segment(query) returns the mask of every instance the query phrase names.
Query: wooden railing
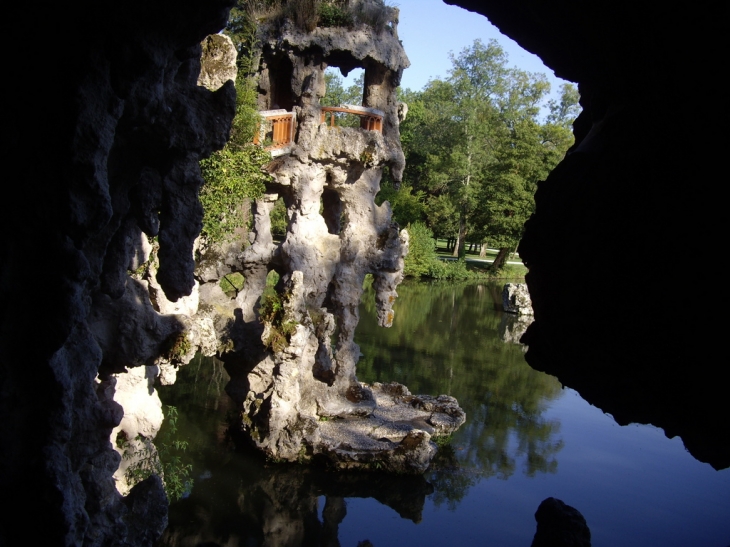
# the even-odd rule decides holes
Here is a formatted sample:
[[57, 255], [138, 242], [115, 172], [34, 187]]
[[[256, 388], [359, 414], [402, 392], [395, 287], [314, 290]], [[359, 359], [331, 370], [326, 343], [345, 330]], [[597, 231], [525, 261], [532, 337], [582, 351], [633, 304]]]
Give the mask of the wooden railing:
[[263, 119], [258, 131], [254, 135], [254, 144], [267, 143], [266, 150], [273, 150], [287, 146], [293, 142], [294, 130], [294, 124], [293, 113], [282, 109], [277, 110], [261, 111], [259, 113]]
[[326, 123], [327, 114], [329, 113], [330, 117], [330, 127], [335, 127], [335, 113], [339, 113], [354, 114], [360, 116], [361, 120], [360, 127], [367, 130], [373, 130], [382, 132], [384, 112], [373, 108], [350, 105], [344, 105], [339, 107], [335, 107], [325, 106], [321, 107], [321, 123]]

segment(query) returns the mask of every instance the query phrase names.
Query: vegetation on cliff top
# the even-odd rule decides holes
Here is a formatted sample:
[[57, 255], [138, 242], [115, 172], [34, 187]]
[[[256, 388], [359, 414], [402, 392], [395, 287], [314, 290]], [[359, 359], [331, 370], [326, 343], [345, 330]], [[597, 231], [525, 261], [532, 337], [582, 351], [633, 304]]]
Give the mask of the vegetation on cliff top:
[[281, 24], [288, 20], [299, 28], [310, 32], [318, 27], [347, 27], [352, 28], [359, 25], [368, 25], [378, 32], [390, 27], [392, 23], [397, 24], [397, 10], [382, 0], [273, 0], [239, 1], [235, 9], [239, 11], [231, 16], [248, 17], [255, 21], [269, 21]]

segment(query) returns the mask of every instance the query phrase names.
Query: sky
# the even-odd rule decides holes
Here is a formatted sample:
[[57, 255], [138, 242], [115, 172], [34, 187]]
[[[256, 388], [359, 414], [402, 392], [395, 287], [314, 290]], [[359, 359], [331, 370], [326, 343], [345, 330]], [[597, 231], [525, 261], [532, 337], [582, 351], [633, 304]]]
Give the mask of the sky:
[[[405, 70], [400, 87], [421, 90], [431, 78], [446, 78], [451, 65], [448, 52], [456, 54], [473, 43], [478, 37], [486, 44], [491, 39], [496, 39], [509, 57], [509, 65], [531, 72], [538, 72], [546, 75], [551, 85], [551, 98], [559, 98], [560, 87], [565, 81], [555, 77], [552, 71], [543, 64], [540, 58], [522, 49], [516, 42], [504, 35], [483, 16], [458, 7], [445, 4], [442, 0], [386, 0], [386, 4], [400, 8], [398, 33], [411, 63], [410, 67]], [[355, 74], [350, 74], [345, 81], [348, 85], [354, 81]]]

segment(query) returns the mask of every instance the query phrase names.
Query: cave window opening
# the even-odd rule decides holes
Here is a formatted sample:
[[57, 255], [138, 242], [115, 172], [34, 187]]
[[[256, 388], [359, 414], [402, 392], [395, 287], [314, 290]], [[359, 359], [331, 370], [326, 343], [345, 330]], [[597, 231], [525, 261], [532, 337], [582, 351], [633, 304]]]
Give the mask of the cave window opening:
[[339, 235], [342, 227], [343, 209], [339, 194], [333, 190], [325, 188], [321, 197], [320, 212], [324, 219], [329, 233], [335, 235]]
[[271, 235], [274, 241], [280, 242], [284, 240], [286, 236], [289, 221], [287, 208], [284, 199], [280, 196], [276, 201], [273, 208], [269, 214]]
[[[346, 77], [342, 76], [340, 69], [336, 65], [328, 67], [325, 71], [325, 94], [321, 101], [321, 107], [345, 107], [350, 106], [361, 107], [363, 103], [365, 72], [363, 68], [356, 68], [349, 71]], [[327, 112], [326, 117], [326, 123], [332, 126], [361, 128], [361, 117], [356, 114], [345, 112]]]
[[267, 58], [268, 72], [269, 95], [266, 110], [274, 110], [281, 109], [291, 112], [295, 103], [291, 85], [293, 73], [293, 66], [290, 59], [283, 55]]

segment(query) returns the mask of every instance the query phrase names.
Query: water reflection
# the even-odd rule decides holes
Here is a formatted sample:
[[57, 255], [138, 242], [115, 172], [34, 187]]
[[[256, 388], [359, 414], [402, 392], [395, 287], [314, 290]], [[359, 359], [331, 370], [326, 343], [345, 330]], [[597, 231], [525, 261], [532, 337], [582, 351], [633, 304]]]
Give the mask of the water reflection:
[[527, 346], [521, 344], [520, 340], [525, 333], [527, 329], [534, 319], [531, 315], [518, 315], [506, 313], [502, 313], [499, 331], [500, 338], [503, 342], [515, 344], [519, 344], [523, 351], [526, 351]]
[[408, 283], [400, 287], [394, 326], [388, 330], [377, 326], [373, 293], [365, 294], [356, 339], [363, 354], [357, 372], [361, 381], [400, 381], [416, 393], [455, 395], [467, 413], [467, 423], [454, 435], [451, 444], [443, 447], [425, 478], [359, 473], [332, 473], [312, 467], [267, 464], [254, 451], [235, 449], [225, 430], [234, 408], [223, 390], [228, 379], [220, 361], [198, 358], [179, 372], [177, 385], [160, 389], [164, 403], [179, 407], [178, 431], [190, 442], [186, 457], [192, 463], [196, 479], [190, 495], [171, 507], [170, 524], [159, 544], [164, 546], [213, 545], [300, 545], [339, 546], [338, 529], [347, 513], [347, 498], [372, 498], [393, 509], [401, 518], [420, 523], [427, 496], [435, 506], [455, 510], [473, 485], [491, 476], [504, 480], [518, 472], [530, 477], [543, 473], [554, 473], [558, 467], [557, 455], [563, 445], [559, 421], [542, 416], [549, 402], [560, 394], [560, 385], [553, 377], [534, 371], [525, 363], [522, 345], [503, 341], [507, 317], [499, 311], [500, 286]]
[[450, 458], [442, 457], [428, 477], [435, 487], [434, 503], [446, 503], [453, 509], [472, 485], [482, 479], [492, 477], [506, 479], [519, 470], [531, 477], [539, 473], [554, 473], [558, 467], [557, 455], [563, 446], [558, 419], [545, 419], [543, 414], [549, 403], [560, 395], [561, 385], [555, 378], [533, 370], [524, 361], [523, 346], [512, 339], [505, 343], [505, 326], [519, 322], [516, 317], [500, 312], [501, 287], [495, 284], [406, 283], [400, 287], [394, 325], [388, 330], [379, 329], [374, 319], [374, 303], [370, 294], [365, 295], [363, 307], [368, 313], [363, 313], [356, 338], [363, 354], [358, 367], [358, 377], [366, 382], [395, 380], [405, 383], [413, 393], [446, 393], [456, 397], [467, 414], [467, 422], [454, 436], [452, 443], [453, 454]]
[[227, 378], [221, 362], [214, 359], [196, 358], [189, 366], [181, 369], [175, 386], [159, 388], [165, 404], [178, 407], [178, 434], [189, 442], [184, 463], [193, 463], [194, 486], [184, 499], [171, 505], [169, 524], [158, 546], [224, 545], [229, 546], [267, 545], [274, 546], [339, 546], [339, 525], [347, 514], [347, 498], [372, 498], [391, 508], [402, 518], [417, 523], [421, 521], [426, 498], [434, 492], [433, 486], [422, 476], [397, 476], [374, 473], [334, 473], [314, 467], [267, 464], [254, 449], [235, 448], [226, 431], [226, 426], [233, 411], [231, 401], [223, 391]]
[[342, 545], [352, 547], [370, 540], [374, 546], [415, 545], [430, 547], [491, 544], [512, 547], [529, 545], [534, 534], [534, 512], [541, 501], [552, 495], [579, 509], [590, 524], [594, 547], [662, 545], [727, 545], [730, 534], [730, 470], [719, 472], [691, 458], [678, 439], [668, 440], [662, 431], [644, 426], [618, 427], [614, 420], [570, 390], [561, 390], [558, 381], [527, 366], [520, 344], [503, 341], [504, 326], [510, 320], [498, 310], [501, 291], [489, 285], [446, 285], [408, 284], [401, 287], [392, 329], [377, 328], [370, 301], [364, 301], [356, 339], [364, 355], [357, 368], [360, 379], [368, 381], [401, 381], [418, 393], [447, 393], [458, 398], [468, 418], [424, 477], [404, 478], [371, 474], [333, 474], [309, 467], [266, 465], [255, 452], [236, 448], [227, 436], [226, 425], [234, 410], [224, 390], [227, 378], [220, 362], [199, 359], [180, 370], [177, 385], [160, 388], [163, 403], [178, 406], [178, 433], [190, 443], [183, 463], [192, 463], [195, 483], [187, 498], [171, 505], [170, 524], [159, 545], [176, 546]]
[[[196, 476], [195, 484], [189, 496], [171, 506], [169, 526], [157, 545], [169, 546], [218, 545], [234, 546], [255, 545], [288, 546], [339, 546], [339, 525], [347, 514], [347, 498], [372, 498], [390, 507], [404, 519], [420, 523], [426, 497], [433, 493], [433, 487], [421, 476], [400, 477], [375, 473], [331, 473], [318, 468], [286, 464], [279, 465], [267, 464], [253, 451], [234, 452], [224, 443], [218, 442], [209, 435], [207, 451], [194, 453]], [[209, 424], [221, 415], [202, 410], [196, 417], [186, 416], [189, 427], [196, 421]]]
[[395, 510], [402, 518], [420, 522], [426, 497], [434, 490], [423, 477], [397, 477], [372, 474], [333, 474], [315, 468], [290, 465], [267, 465], [242, 457], [236, 457], [217, 467], [208, 480], [200, 481], [188, 498], [177, 503], [171, 511], [169, 525], [158, 545], [170, 546], [209, 545], [243, 546], [254, 545], [281, 546], [316, 546], [339, 547], [339, 526], [347, 514], [347, 498], [372, 497]]

